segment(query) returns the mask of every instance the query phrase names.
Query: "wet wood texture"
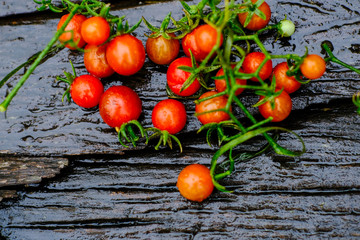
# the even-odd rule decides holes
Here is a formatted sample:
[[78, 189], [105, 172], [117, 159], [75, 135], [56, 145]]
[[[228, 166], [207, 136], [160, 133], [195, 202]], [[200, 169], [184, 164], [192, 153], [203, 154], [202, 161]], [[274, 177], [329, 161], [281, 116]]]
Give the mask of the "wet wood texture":
[[[181, 197], [175, 186], [178, 173], [188, 164], [199, 163], [208, 165], [216, 149], [207, 146], [203, 134], [195, 134], [200, 125], [194, 115], [194, 106], [191, 100], [184, 101], [189, 117], [187, 126], [179, 135], [184, 147], [183, 154], [165, 149], [156, 152], [152, 145], [146, 146], [141, 142], [137, 148], [124, 149], [118, 142], [115, 132], [104, 123], [96, 110], [88, 111], [82, 110], [73, 103], [61, 103], [61, 97], [66, 86], [55, 81], [55, 77], [70, 69], [69, 59], [73, 61], [79, 74], [86, 73], [81, 54], [64, 49], [39, 66], [20, 91], [5, 114], [0, 116], [0, 239], [245, 239], [252, 238], [323, 239], [333, 238], [352, 239], [360, 238], [360, 119], [350, 98], [359, 90], [360, 76], [334, 64], [329, 64], [327, 72], [322, 78], [311, 82], [292, 95], [294, 110], [286, 121], [278, 125], [290, 129], [302, 137], [306, 145], [306, 153], [297, 158], [282, 157], [270, 152], [245, 162], [236, 163], [236, 172], [222, 183], [235, 191], [229, 194], [215, 191], [210, 198], [202, 203], [192, 203]], [[310, 52], [320, 54], [322, 41], [330, 40], [334, 46], [334, 54], [354, 66], [360, 66], [360, 10], [358, 1], [343, 0], [337, 1], [282, 1], [267, 1], [273, 10], [272, 21], [282, 19], [285, 14], [296, 23], [297, 31], [290, 39], [280, 39], [274, 42], [274, 34], [265, 34], [262, 40], [273, 54], [295, 53], [304, 54], [306, 45]], [[33, 1], [3, 1], [0, 5], [0, 74], [1, 78], [30, 56], [43, 48], [54, 34], [60, 15], [48, 12], [37, 13]], [[165, 99], [166, 67], [159, 67], [147, 60], [143, 69], [136, 76], [126, 77], [115, 76], [105, 81], [107, 87], [116, 84], [126, 85], [138, 92], [143, 102], [144, 111], [140, 119], [145, 127], [151, 126], [151, 110], [158, 101]], [[170, 10], [178, 20], [182, 14], [179, 1], [112, 1], [114, 15], [125, 15], [130, 24], [135, 24], [141, 16], [158, 26]], [[286, 147], [299, 150], [301, 143], [291, 135], [281, 134], [279, 142]], [[242, 146], [239, 150], [254, 151], [266, 143], [260, 138]], [[24, 71], [20, 72], [0, 90], [1, 100], [15, 84]], [[257, 110], [250, 107], [256, 100], [250, 92], [244, 92], [243, 101], [260, 120]], [[142, 24], [135, 34], [145, 43], [144, 33], [150, 33]]]

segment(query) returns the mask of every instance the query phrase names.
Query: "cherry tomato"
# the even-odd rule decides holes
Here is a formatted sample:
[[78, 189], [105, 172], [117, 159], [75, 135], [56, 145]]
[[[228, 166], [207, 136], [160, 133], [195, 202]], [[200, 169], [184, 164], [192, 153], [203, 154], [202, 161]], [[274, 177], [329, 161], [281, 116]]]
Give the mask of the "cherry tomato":
[[315, 79], [319, 78], [325, 73], [326, 69], [326, 63], [324, 59], [318, 55], [314, 54], [309, 54], [311, 55], [306, 56], [303, 62], [300, 66], [301, 73], [307, 78], [310, 79]]
[[[73, 40], [77, 45], [78, 49], [79, 48], [83, 47], [86, 43], [83, 38], [81, 34], [81, 28], [82, 24], [86, 19], [87, 18], [83, 15], [79, 14], [75, 14], [68, 24], [64, 30], [67, 31], [60, 35], [59, 40], [61, 43], [65, 43], [73, 38]], [[62, 16], [57, 26], [57, 30], [59, 30], [62, 26], [66, 20], [69, 15], [70, 14], [67, 14]], [[76, 48], [77, 47], [73, 47], [66, 43], [65, 47], [70, 48], [68, 49], [75, 50]]]
[[103, 120], [111, 127], [120, 127], [124, 123], [128, 122], [132, 120], [137, 120], [142, 112], [142, 103], [137, 93], [130, 88], [125, 86], [112, 86], [104, 92], [100, 100], [99, 107], [99, 112]]
[[199, 90], [201, 86], [197, 79], [189, 86], [185, 89], [186, 90], [180, 91], [182, 87], [185, 82], [189, 77], [191, 74], [187, 72], [177, 68], [181, 66], [186, 66], [191, 67], [192, 65], [191, 59], [187, 57], [182, 57], [173, 61], [169, 66], [167, 72], [167, 83], [172, 92], [180, 96], [190, 96], [197, 92]]
[[106, 58], [109, 64], [118, 74], [127, 76], [132, 75], [136, 73], [141, 69], [144, 64], [145, 60], [145, 49], [141, 41], [135, 37], [128, 34], [124, 34], [114, 38], [110, 41], [106, 51]]
[[[292, 101], [288, 93], [284, 91], [283, 90], [281, 94], [275, 98], [274, 109], [272, 109], [270, 102], [267, 102], [259, 106], [259, 110], [262, 116], [265, 118], [273, 117], [272, 123], [273, 122], [278, 122], [282, 121], [288, 117], [292, 109]], [[260, 100], [264, 98], [260, 97]]]
[[190, 53], [190, 49], [194, 57], [197, 62], [200, 62], [206, 58], [208, 54], [205, 52], [200, 50], [200, 49], [196, 42], [195, 38], [195, 34], [199, 26], [198, 27], [194, 29], [194, 30], [187, 34], [185, 36], [182, 40], [181, 44], [184, 52], [187, 57], [191, 57]]
[[[158, 36], [160, 37], [153, 38], [149, 37], [146, 42], [146, 48], [147, 56], [155, 63], [161, 65], [169, 64], [178, 56], [180, 48], [180, 45], [179, 40], [175, 39], [167, 39], [162, 36]], [[175, 34], [168, 34], [172, 37], [175, 37]]]
[[[259, 30], [263, 28], [269, 23], [271, 16], [271, 10], [269, 6], [266, 2], [264, 2], [257, 8], [265, 14], [265, 19], [263, 19], [257, 15], [255, 13], [252, 17], [250, 21], [246, 27], [245, 26], [246, 29], [254, 31]], [[241, 24], [244, 26], [248, 13], [246, 12], [244, 13], [242, 13], [238, 14], [238, 18]], [[256, 0], [252, 0], [252, 3], [256, 3], [258, 1]]]
[[[252, 73], [256, 72], [260, 65], [264, 60], [265, 58], [265, 54], [261, 52], [254, 52], [247, 54], [242, 65], [244, 72], [249, 74]], [[259, 77], [263, 80], [269, 78], [272, 72], [272, 61], [270, 58], [261, 69], [259, 73]], [[259, 80], [255, 77], [251, 78], [252, 81], [257, 81]]]
[[[224, 109], [227, 104], [228, 98], [224, 96], [219, 96], [204, 101], [199, 103], [200, 104], [196, 104], [195, 109], [196, 114], [198, 114], [206, 112], [220, 109]], [[197, 116], [198, 120], [203, 124], [214, 123], [219, 123], [223, 121], [228, 120], [230, 117], [226, 112], [222, 111], [216, 111], [214, 112], [202, 114]], [[199, 99], [201, 99], [209, 97], [218, 93], [219, 92], [213, 91], [209, 91], [201, 95]]]
[[[216, 79], [215, 82], [215, 87], [217, 91], [218, 92], [222, 92], [226, 90], [227, 88], [227, 84], [225, 79]], [[247, 82], [246, 79], [236, 79], [236, 84], [239, 85], [246, 85]], [[224, 71], [225, 70], [221, 69], [217, 72], [216, 76], [224, 76]], [[241, 94], [244, 90], [244, 88], [239, 88], [239, 89], [235, 91], [235, 95], [237, 95]], [[243, 73], [243, 71], [240, 67], [239, 72]], [[233, 68], [235, 67], [234, 65]]]
[[85, 48], [84, 59], [84, 63], [85, 67], [89, 73], [99, 78], [103, 78], [111, 76], [114, 72], [114, 71], [107, 62], [106, 57], [106, 49], [107, 45], [101, 45], [99, 46], [87, 44]]
[[193, 201], [201, 202], [210, 196], [214, 188], [214, 187], [210, 173], [210, 170], [206, 166], [198, 164], [193, 164], [184, 168], [180, 173], [178, 177], [176, 185], [181, 195], [187, 199]]
[[301, 83], [296, 80], [294, 76], [289, 76], [288, 77], [287, 72], [289, 69], [287, 62], [281, 62], [274, 67], [273, 72], [273, 76], [275, 76], [276, 82], [276, 88], [280, 89], [284, 89], [288, 94], [292, 93], [296, 91], [300, 88], [301, 84]]
[[166, 130], [171, 134], [175, 134], [179, 132], [183, 129], [186, 124], [187, 116], [184, 104], [176, 100], [172, 99], [167, 99], [161, 101], [157, 103], [153, 110], [152, 115], [152, 122], [155, 127], [161, 130]]
[[[195, 39], [196, 43], [200, 50], [208, 55], [213, 48], [216, 44], [218, 35], [216, 29], [211, 26], [207, 24], [205, 24], [198, 27], [195, 33]], [[220, 40], [220, 46], [222, 45], [223, 41], [223, 36], [221, 33]]]
[[72, 98], [75, 103], [81, 107], [86, 108], [91, 108], [97, 106], [104, 91], [104, 88], [102, 82], [97, 78], [90, 75], [82, 75], [80, 76], [75, 78], [70, 87], [70, 93]]
[[86, 21], [84, 21], [81, 27], [81, 34], [86, 43], [95, 45], [99, 45], [103, 43], [109, 38], [111, 29], [109, 24], [106, 20], [105, 18], [99, 16], [89, 17]]

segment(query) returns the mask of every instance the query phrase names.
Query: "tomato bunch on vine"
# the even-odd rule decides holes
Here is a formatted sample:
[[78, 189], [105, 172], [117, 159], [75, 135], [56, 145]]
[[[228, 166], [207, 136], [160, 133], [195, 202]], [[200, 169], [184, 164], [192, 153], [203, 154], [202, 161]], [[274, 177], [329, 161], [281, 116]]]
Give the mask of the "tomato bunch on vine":
[[[72, 73], [64, 72], [64, 76], [58, 76], [57, 80], [65, 82], [69, 85], [63, 96], [83, 108], [98, 108], [100, 116], [105, 123], [116, 130], [119, 142], [126, 148], [130, 142], [134, 147], [143, 138], [147, 145], [153, 139], [159, 139], [154, 149], [159, 150], [161, 144], [173, 148], [173, 141], [183, 150], [181, 142], [176, 136], [187, 125], [187, 114], [183, 99], [192, 99], [195, 109], [195, 115], [202, 125], [198, 132], [206, 131], [206, 141], [212, 146], [214, 134], [218, 141], [217, 150], [211, 160], [209, 168], [203, 165], [195, 164], [189, 165], [179, 174], [177, 186], [181, 194], [187, 199], [200, 202], [209, 197], [214, 188], [226, 192], [230, 191], [220, 183], [221, 179], [231, 175], [235, 169], [235, 162], [252, 158], [271, 149], [277, 154], [291, 156], [298, 156], [305, 152], [305, 146], [300, 136], [288, 129], [270, 124], [284, 120], [291, 114], [292, 106], [291, 94], [297, 91], [302, 85], [322, 77], [326, 70], [326, 63], [331, 61], [346, 67], [358, 73], [360, 70], [348, 65], [334, 56], [329, 42], [324, 42], [321, 47], [327, 52], [325, 57], [310, 53], [305, 48], [303, 54], [287, 53], [276, 55], [264, 46], [261, 38], [264, 33], [273, 33], [274, 39], [291, 36], [295, 31], [295, 24], [285, 16], [276, 23], [271, 22], [272, 10], [265, 0], [245, 0], [241, 1], [229, 0], [201, 0], [197, 5], [190, 5], [180, 0], [184, 13], [182, 19], [174, 19], [170, 13], [164, 18], [160, 26], [155, 26], [143, 17], [133, 26], [129, 26], [125, 16], [115, 16], [111, 14], [111, 5], [97, 0], [84, 0], [79, 4], [64, 0], [61, 7], [55, 6], [51, 0], [33, 0], [39, 4], [39, 10], [49, 9], [64, 14], [59, 21], [56, 33], [44, 50], [36, 54], [1, 80], [0, 87], [19, 70], [25, 66], [30, 66], [23, 76], [1, 104], [0, 110], [5, 111], [12, 100], [30, 75], [47, 55], [65, 47], [73, 51], [82, 51], [84, 58], [84, 65], [89, 74], [77, 76], [76, 70], [71, 63]], [[106, 88], [101, 80], [114, 74], [129, 76], [135, 75], [143, 68], [147, 56], [154, 64], [167, 65], [167, 83], [163, 90], [168, 93], [168, 98], [157, 103], [152, 112], [153, 127], [144, 128], [138, 120], [142, 112], [142, 100], [134, 90], [125, 86], [117, 85]], [[265, 147], [253, 154], [242, 154], [237, 146], [257, 136], [262, 136], [266, 141]], [[280, 132], [287, 132], [295, 135], [302, 144], [302, 149], [295, 151], [284, 148], [277, 143]], [[257, 108], [262, 118], [258, 120], [241, 100], [243, 91], [252, 92], [259, 100], [250, 107]], [[133, 33], [142, 22], [149, 30], [146, 43], [141, 42]], [[353, 101], [360, 111], [360, 94], [354, 94]], [[273, 59], [283, 60], [274, 67]], [[227, 160], [219, 163], [220, 156], [226, 156]], [[250, 124], [244, 124], [243, 118], [249, 120]], [[184, 55], [180, 55], [182, 48]]]

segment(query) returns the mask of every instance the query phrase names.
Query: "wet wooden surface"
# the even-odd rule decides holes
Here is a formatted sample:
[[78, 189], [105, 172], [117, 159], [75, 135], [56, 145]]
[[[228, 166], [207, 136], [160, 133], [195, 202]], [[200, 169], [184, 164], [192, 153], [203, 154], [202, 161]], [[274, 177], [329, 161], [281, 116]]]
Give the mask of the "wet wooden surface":
[[[292, 130], [303, 138], [307, 149], [305, 154], [295, 159], [269, 153], [236, 165], [236, 172], [222, 183], [235, 190], [231, 195], [215, 191], [204, 203], [192, 203], [182, 198], [175, 187], [176, 179], [182, 168], [191, 163], [209, 164], [215, 149], [206, 145], [203, 134], [195, 134], [200, 125], [193, 115], [194, 106], [191, 100], [185, 101], [189, 118], [187, 126], [179, 135], [184, 147], [183, 154], [167, 150], [157, 151], [140, 143], [137, 149], [123, 149], [117, 141], [115, 132], [102, 121], [97, 111], [84, 111], [74, 104], [62, 103], [61, 98], [65, 85], [56, 82], [54, 77], [70, 70], [69, 59], [73, 61], [79, 74], [86, 73], [81, 54], [64, 49], [39, 66], [20, 91], [5, 114], [0, 116], [0, 239], [205, 239], [283, 238], [297, 239], [336, 238], [355, 239], [360, 237], [360, 119], [351, 100], [352, 94], [360, 90], [360, 76], [336, 65], [330, 64], [324, 77], [303, 86], [299, 92], [293, 94], [294, 110], [288, 119], [280, 125]], [[275, 54], [294, 52], [303, 55], [306, 45], [312, 53], [320, 53], [320, 42], [330, 39], [335, 48], [334, 54], [353, 66], [360, 66], [360, 10], [358, 1], [283, 1], [268, 1], [273, 11], [273, 21], [281, 19], [285, 14], [296, 23], [297, 30], [291, 39], [274, 41], [274, 35], [266, 34], [263, 39], [267, 48]], [[0, 5], [0, 78], [25, 59], [43, 48], [53, 35], [60, 15], [36, 12], [32, 1], [2, 1]], [[116, 84], [128, 85], [138, 92], [143, 102], [144, 110], [140, 120], [145, 127], [151, 126], [150, 118], [152, 109], [157, 102], [165, 98], [166, 67], [159, 67], [147, 60], [143, 69], [133, 77], [114, 76], [106, 81], [106, 87]], [[163, 17], [171, 10], [175, 18], [181, 18], [181, 4], [177, 1], [112, 1], [114, 15], [125, 15], [132, 25], [143, 15], [151, 22], [159, 25]], [[296, 149], [300, 148], [298, 140], [284, 133], [280, 138], [281, 145]], [[0, 91], [1, 100], [24, 71], [20, 71], [16, 78], [7, 83]], [[245, 144], [243, 149], [256, 150], [265, 142], [261, 139]], [[148, 32], [142, 24], [135, 34], [144, 42]], [[244, 102], [250, 107], [256, 100], [250, 92], [244, 94]], [[255, 109], [251, 109], [255, 116], [260, 119]]]

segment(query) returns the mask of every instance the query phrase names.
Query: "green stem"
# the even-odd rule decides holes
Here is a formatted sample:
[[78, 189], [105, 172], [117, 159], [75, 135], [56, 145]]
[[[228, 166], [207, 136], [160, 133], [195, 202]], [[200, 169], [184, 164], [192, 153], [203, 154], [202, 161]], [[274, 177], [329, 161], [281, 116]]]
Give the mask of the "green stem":
[[23, 76], [5, 99], [0, 105], [0, 112], [4, 112], [7, 110], [8, 106], [17, 93], [26, 81], [36, 68], [41, 62], [42, 60], [50, 50], [52, 47], [56, 42], [62, 33], [64, 32], [65, 28], [71, 20], [76, 13], [80, 7], [80, 5], [74, 5], [74, 7], [71, 12], [70, 12], [68, 17], [61, 28], [57, 31], [53, 38], [50, 41], [43, 51], [39, 54], [33, 63], [28, 69]]
[[336, 57], [334, 55], [331, 50], [328, 46], [327, 44], [323, 44], [322, 46], [324, 50], [328, 53], [329, 57], [324, 59], [326, 60], [324, 61], [328, 62], [330, 61], [336, 63], [353, 71], [359, 74], [360, 74], [360, 69], [358, 69], [340, 60]]

